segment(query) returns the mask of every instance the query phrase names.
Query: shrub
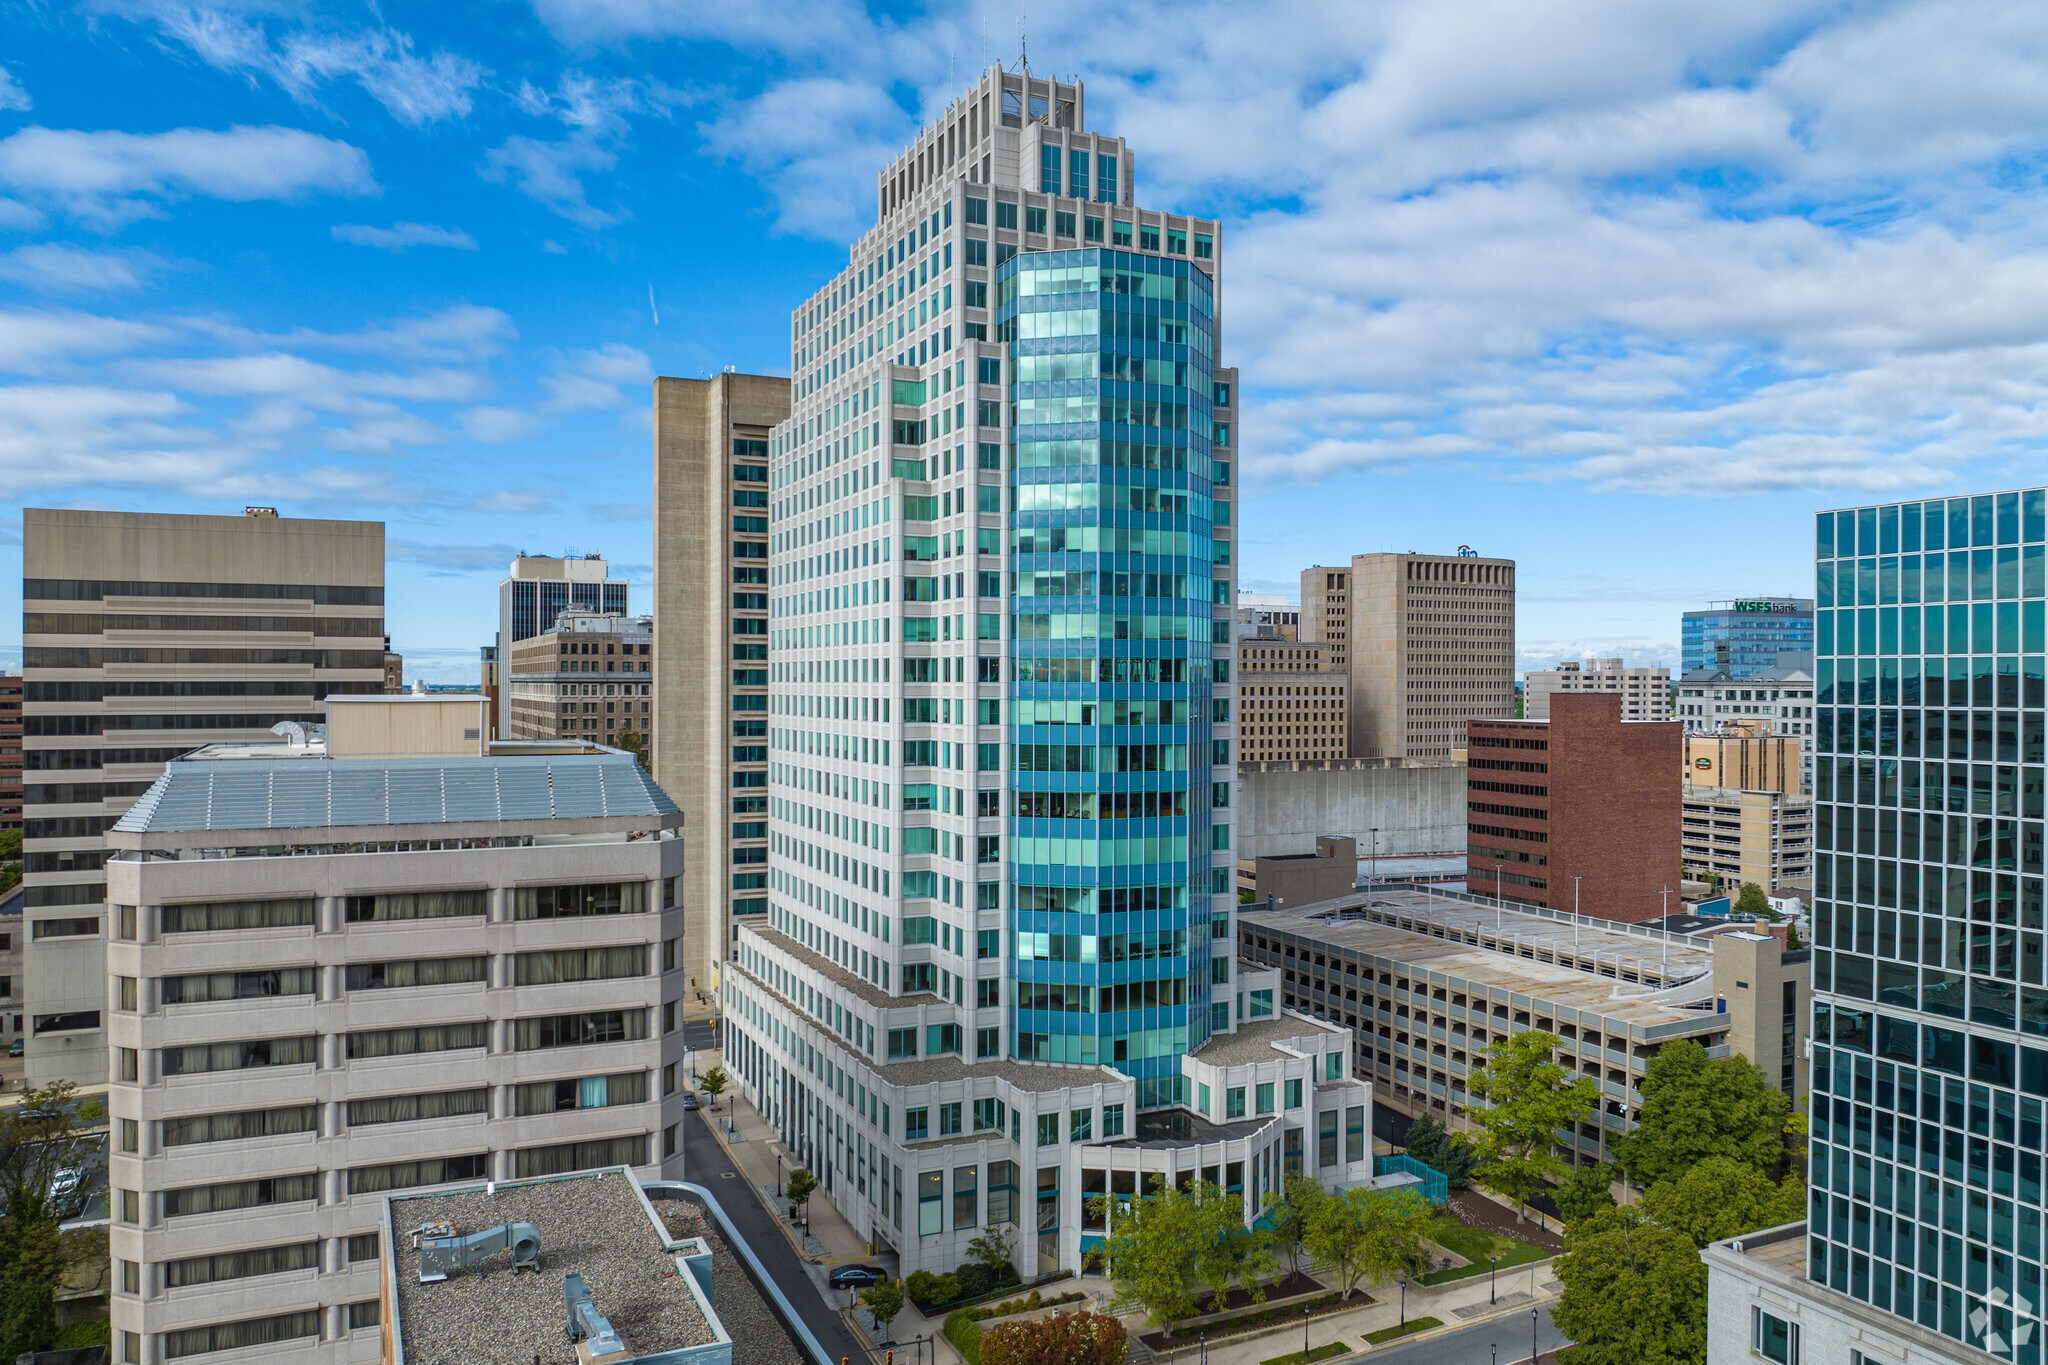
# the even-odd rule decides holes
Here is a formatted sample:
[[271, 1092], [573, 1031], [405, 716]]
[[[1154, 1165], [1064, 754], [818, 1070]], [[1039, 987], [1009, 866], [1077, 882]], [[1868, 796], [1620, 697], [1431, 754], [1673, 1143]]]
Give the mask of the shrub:
[[906, 1292], [921, 1311], [927, 1312], [961, 1297], [959, 1281], [952, 1275], [935, 1275], [928, 1271], [920, 1270], [911, 1274], [905, 1281]]
[[971, 1310], [956, 1310], [946, 1318], [942, 1329], [945, 1336], [960, 1352], [969, 1365], [980, 1365], [980, 1353], [983, 1334]]

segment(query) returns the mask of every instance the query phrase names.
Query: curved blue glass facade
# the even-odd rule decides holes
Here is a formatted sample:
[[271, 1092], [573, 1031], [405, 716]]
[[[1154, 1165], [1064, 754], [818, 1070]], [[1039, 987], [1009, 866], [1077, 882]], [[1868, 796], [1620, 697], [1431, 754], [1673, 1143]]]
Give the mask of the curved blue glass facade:
[[1013, 1052], [1021, 1058], [1112, 1065], [1138, 1079], [1141, 1107], [1181, 1102], [1180, 1055], [1207, 1039], [1211, 1026], [1209, 921], [1212, 851], [1212, 738], [1214, 522], [1211, 405], [1216, 329], [1212, 282], [1187, 261], [1101, 250], [1022, 254], [998, 271], [996, 322], [1008, 355], [1008, 731], [1008, 879], [1012, 901]]

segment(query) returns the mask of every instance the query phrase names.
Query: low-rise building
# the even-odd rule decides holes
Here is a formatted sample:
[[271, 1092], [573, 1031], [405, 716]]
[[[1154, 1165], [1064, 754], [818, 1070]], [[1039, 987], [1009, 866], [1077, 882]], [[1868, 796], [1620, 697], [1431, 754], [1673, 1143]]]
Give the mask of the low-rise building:
[[1300, 639], [1300, 608], [1281, 595], [1240, 592], [1237, 604], [1237, 632], [1240, 638], [1252, 635], [1276, 636], [1288, 640]]
[[293, 1361], [339, 1364], [380, 1359], [379, 1214], [390, 1191], [623, 1165], [655, 1176], [678, 1150], [679, 975], [681, 814], [629, 755], [579, 743], [488, 745], [481, 696], [329, 697], [326, 735], [210, 745], [174, 761], [109, 832], [110, 1250], [116, 1273], [110, 1315], [124, 1361], [140, 1364], [290, 1337]]
[[651, 677], [653, 634], [652, 618], [579, 611], [560, 612], [552, 628], [513, 644], [504, 684], [507, 691], [504, 709], [509, 728], [505, 738], [512, 740], [579, 739], [612, 746], [629, 729], [639, 736], [644, 751], [653, 726]]
[[1275, 634], [1243, 635], [1238, 642], [1239, 762], [1278, 762], [1344, 758], [1347, 751], [1347, 673], [1328, 664], [1324, 643], [1300, 642]]
[[1522, 716], [1529, 719], [1548, 719], [1550, 712], [1550, 698], [1557, 693], [1609, 692], [1621, 696], [1623, 721], [1662, 721], [1671, 718], [1671, 671], [1663, 667], [1626, 667], [1623, 658], [1588, 658], [1584, 662], [1566, 661], [1551, 670], [1530, 670], [1524, 675]]
[[1813, 801], [1808, 797], [1767, 790], [1759, 791], [1689, 784], [1685, 787], [1682, 808], [1682, 862], [1690, 874], [1716, 873], [1732, 893], [1746, 883], [1755, 883], [1769, 893], [1784, 888], [1810, 889], [1813, 871]]
[[[1775, 1083], [1783, 1084], [1784, 996], [1760, 985], [1801, 969], [1791, 962], [1735, 991], [1722, 992], [1718, 964], [1724, 951], [1747, 963], [1758, 945], [1734, 944], [1530, 907], [1502, 907], [1464, 895], [1411, 888], [1390, 888], [1272, 912], [1248, 905], [1240, 917], [1240, 951], [1244, 960], [1279, 973], [1280, 1004], [1353, 1031], [1353, 1074], [1372, 1078], [1380, 1102], [1411, 1116], [1429, 1112], [1454, 1129], [1465, 1129], [1466, 1079], [1488, 1045], [1530, 1027], [1558, 1036], [1557, 1063], [1600, 1083], [1600, 1109], [1577, 1126], [1576, 1160], [1613, 1161], [1608, 1143], [1636, 1123], [1645, 1068], [1663, 1042], [1695, 1039], [1719, 1057], [1744, 1042]], [[1804, 1052], [1806, 1012], [1791, 1016], [1793, 1056]]]

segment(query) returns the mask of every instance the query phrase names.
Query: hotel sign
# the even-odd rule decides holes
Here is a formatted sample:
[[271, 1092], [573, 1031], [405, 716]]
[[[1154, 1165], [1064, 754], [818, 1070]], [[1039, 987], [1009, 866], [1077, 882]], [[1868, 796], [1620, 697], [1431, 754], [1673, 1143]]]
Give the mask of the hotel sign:
[[1791, 600], [1737, 600], [1732, 603], [1733, 610], [1739, 613], [1789, 613], [1797, 610], [1797, 603]]

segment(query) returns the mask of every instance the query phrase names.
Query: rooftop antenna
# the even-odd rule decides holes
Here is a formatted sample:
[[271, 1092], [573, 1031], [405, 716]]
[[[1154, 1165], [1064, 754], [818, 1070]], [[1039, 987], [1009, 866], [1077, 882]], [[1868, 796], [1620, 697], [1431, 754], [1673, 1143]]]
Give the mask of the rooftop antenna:
[[1020, 70], [1028, 76], [1028, 12], [1025, 6], [1020, 3], [1018, 31], [1020, 48]]

